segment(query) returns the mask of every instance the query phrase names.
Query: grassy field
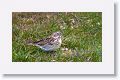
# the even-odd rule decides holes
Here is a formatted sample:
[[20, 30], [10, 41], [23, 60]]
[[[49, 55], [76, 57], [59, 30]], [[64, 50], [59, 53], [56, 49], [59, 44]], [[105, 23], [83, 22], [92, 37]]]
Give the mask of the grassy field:
[[[51, 13], [43, 12], [45, 13], [35, 12], [37, 13], [29, 12], [13, 12], [12, 15], [12, 61], [15, 62], [101, 62], [102, 60], [102, 13], [100, 12], [69, 12]], [[47, 52], [43, 51], [39, 48], [34, 46], [27, 45], [26, 42], [29, 40], [36, 41], [42, 38], [44, 38], [50, 35], [54, 32], [57, 32], [55, 31], [60, 31], [62, 34], [62, 44], [60, 48], [54, 52]]]

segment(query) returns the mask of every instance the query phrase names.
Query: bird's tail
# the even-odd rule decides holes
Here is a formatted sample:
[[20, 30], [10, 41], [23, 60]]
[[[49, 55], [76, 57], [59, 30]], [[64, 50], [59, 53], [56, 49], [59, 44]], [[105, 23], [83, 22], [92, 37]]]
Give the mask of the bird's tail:
[[29, 40], [25, 42], [27, 43], [25, 44], [30, 45], [34, 45], [34, 43], [30, 40]]
[[35, 45], [33, 43], [29, 43], [26, 45]]

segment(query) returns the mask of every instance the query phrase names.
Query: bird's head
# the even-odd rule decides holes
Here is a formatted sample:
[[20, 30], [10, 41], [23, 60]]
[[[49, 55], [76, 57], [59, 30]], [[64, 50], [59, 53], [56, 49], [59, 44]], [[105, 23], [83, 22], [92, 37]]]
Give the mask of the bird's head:
[[61, 31], [60, 33], [59, 31], [54, 33], [53, 32], [52, 37], [57, 38], [61, 38]]

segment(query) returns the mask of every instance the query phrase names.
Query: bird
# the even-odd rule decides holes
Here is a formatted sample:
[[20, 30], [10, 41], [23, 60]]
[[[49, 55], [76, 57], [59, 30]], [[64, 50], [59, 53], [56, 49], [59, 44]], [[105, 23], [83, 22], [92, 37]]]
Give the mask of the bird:
[[29, 42], [28, 45], [32, 45], [36, 46], [40, 48], [44, 51], [55, 51], [55, 50], [60, 48], [62, 41], [61, 37], [62, 37], [61, 33], [62, 32], [58, 31], [56, 32], [55, 32], [49, 36], [45, 38], [41, 39], [38, 41], [33, 42]]

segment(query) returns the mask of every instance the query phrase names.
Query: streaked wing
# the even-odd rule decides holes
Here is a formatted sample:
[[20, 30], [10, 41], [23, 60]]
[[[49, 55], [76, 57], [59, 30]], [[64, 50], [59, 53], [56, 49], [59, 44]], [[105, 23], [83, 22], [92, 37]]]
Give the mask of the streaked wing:
[[46, 44], [51, 44], [51, 42], [54, 42], [54, 38], [52, 37], [47, 37], [49, 38], [45, 38], [35, 42], [32, 43], [35, 44], [42, 46]]

